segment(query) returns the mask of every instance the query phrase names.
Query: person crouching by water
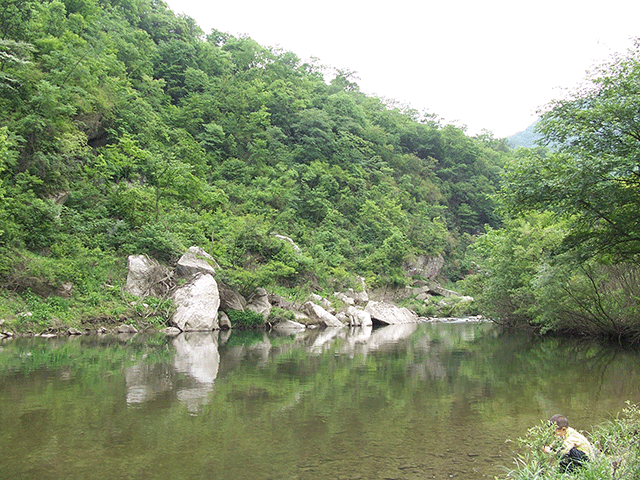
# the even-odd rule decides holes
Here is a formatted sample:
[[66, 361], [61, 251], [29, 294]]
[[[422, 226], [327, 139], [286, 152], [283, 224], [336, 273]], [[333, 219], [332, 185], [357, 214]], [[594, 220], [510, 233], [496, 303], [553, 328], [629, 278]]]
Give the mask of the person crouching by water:
[[555, 427], [555, 435], [562, 441], [562, 445], [555, 449], [550, 446], [544, 446], [544, 453], [552, 454], [556, 453], [560, 456], [559, 463], [559, 468], [562, 473], [569, 473], [582, 466], [585, 462], [594, 459], [594, 451], [592, 446], [585, 436], [569, 426], [569, 423], [566, 417], [556, 414], [549, 419], [549, 424]]

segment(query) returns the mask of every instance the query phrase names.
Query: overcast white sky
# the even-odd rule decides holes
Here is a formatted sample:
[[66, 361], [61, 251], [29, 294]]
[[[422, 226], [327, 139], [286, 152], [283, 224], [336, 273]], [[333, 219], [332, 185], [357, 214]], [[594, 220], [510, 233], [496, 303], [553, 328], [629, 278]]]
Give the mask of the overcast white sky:
[[166, 0], [172, 10], [193, 17], [206, 34], [215, 29], [237, 36], [246, 34], [263, 46], [279, 47], [297, 54], [303, 61], [316, 56], [323, 65], [357, 72], [359, 86], [363, 92], [405, 103], [418, 110], [436, 114], [448, 122], [468, 126], [468, 134], [475, 134], [486, 128], [499, 138], [522, 131], [534, 121], [536, 110], [551, 100], [560, 97], [563, 89], [576, 87], [584, 78], [587, 70], [606, 59], [614, 52], [624, 52], [633, 45], [632, 38], [640, 37], [640, 0], [528, 0], [399, 0], [384, 2], [373, 0], [325, 0], [319, 3], [300, 0]]

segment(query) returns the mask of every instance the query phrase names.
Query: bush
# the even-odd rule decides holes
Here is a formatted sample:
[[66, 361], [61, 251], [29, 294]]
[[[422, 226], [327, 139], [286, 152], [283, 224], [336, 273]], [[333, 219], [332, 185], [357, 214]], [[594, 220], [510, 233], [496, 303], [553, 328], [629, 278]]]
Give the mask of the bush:
[[242, 311], [229, 309], [225, 312], [229, 318], [231, 323], [234, 328], [254, 328], [262, 326], [266, 323], [263, 315], [249, 310]]
[[271, 309], [268, 319], [271, 322], [275, 322], [281, 320], [288, 320], [295, 321], [296, 319], [295, 315], [292, 311], [283, 309], [276, 307]]

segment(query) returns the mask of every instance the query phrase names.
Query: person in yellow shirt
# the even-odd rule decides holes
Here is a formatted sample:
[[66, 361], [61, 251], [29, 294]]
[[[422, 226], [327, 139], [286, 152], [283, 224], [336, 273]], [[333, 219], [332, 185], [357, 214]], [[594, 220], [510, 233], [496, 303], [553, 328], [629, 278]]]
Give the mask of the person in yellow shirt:
[[554, 449], [550, 446], [545, 446], [544, 451], [550, 454], [555, 453], [560, 456], [559, 467], [561, 472], [570, 472], [574, 471], [576, 467], [581, 467], [585, 462], [594, 458], [594, 449], [586, 437], [571, 427], [566, 417], [556, 414], [548, 422], [555, 427], [555, 434], [562, 443], [559, 447]]

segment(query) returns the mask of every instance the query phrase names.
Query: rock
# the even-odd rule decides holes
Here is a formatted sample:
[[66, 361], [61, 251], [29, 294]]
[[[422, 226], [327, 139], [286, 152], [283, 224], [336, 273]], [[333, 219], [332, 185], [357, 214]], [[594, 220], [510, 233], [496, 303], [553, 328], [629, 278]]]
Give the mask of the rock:
[[218, 289], [220, 297], [220, 309], [225, 311], [230, 309], [233, 310], [244, 311], [247, 303], [243, 296], [236, 290], [222, 283], [218, 283]]
[[371, 314], [363, 309], [351, 306], [347, 308], [345, 313], [349, 321], [349, 325], [354, 326], [370, 326], [373, 324]]
[[217, 284], [212, 275], [199, 273], [194, 276], [192, 280], [174, 291], [172, 297], [176, 310], [171, 319], [171, 324], [183, 331], [210, 331], [219, 328], [217, 319], [220, 300]]
[[273, 235], [273, 236], [286, 242], [290, 244], [295, 252], [300, 252], [301, 250], [300, 249], [291, 238], [282, 235], [276, 234]]
[[330, 301], [323, 297], [317, 294], [315, 294], [311, 293], [308, 300], [316, 303], [320, 305], [326, 310], [330, 312], [335, 312], [335, 310], [332, 305]]
[[43, 277], [31, 276], [24, 276], [20, 275], [14, 280], [13, 284], [16, 291], [21, 292], [28, 290], [43, 298], [47, 298], [53, 295], [62, 296], [66, 296], [71, 292], [64, 292], [65, 287], [63, 285], [59, 285], [55, 282]]
[[176, 336], [182, 333], [180, 329], [176, 327], [168, 327], [164, 329], [161, 332], [168, 336]]
[[294, 312], [295, 321], [298, 321], [296, 322], [306, 325], [308, 329], [309, 328], [309, 324], [311, 321], [309, 317], [304, 313], [298, 310], [292, 310], [293, 314]]
[[334, 295], [336, 298], [340, 300], [347, 305], [355, 305], [355, 301], [354, 298], [347, 295], [341, 292], [335, 292]]
[[417, 323], [418, 317], [415, 313], [408, 309], [403, 307], [399, 307], [383, 302], [369, 301], [364, 310], [369, 313], [372, 320], [391, 325], [409, 323]]
[[360, 282], [361, 286], [361, 291], [356, 292], [352, 289], [348, 289], [347, 294], [353, 298], [357, 304], [366, 304], [369, 300], [369, 296], [366, 290], [365, 280], [363, 277], [359, 277]]
[[87, 143], [94, 148], [106, 145], [110, 137], [107, 133], [103, 122], [104, 118], [101, 112], [93, 112], [84, 114], [77, 115], [74, 119], [78, 128], [86, 134], [87, 138]]
[[117, 332], [117, 333], [122, 334], [133, 334], [138, 333], [138, 331], [133, 325], [127, 324], [123, 324], [118, 327]]
[[246, 306], [246, 309], [262, 314], [266, 321], [267, 317], [268, 318], [272, 308], [270, 303], [268, 294], [264, 288], [257, 288], [253, 295], [250, 299]]
[[59, 205], [64, 205], [68, 199], [69, 197], [70, 192], [68, 191], [58, 191], [49, 195], [48, 197], [54, 204]]
[[232, 328], [232, 325], [230, 320], [228, 316], [224, 311], [220, 310], [218, 313], [218, 318], [219, 328], [223, 330], [228, 330]]
[[68, 282], [63, 282], [62, 284], [57, 287], [55, 291], [55, 295], [65, 298], [70, 298], [74, 287], [72, 283]]
[[351, 325], [351, 321], [350, 319], [345, 312], [339, 312], [335, 314], [336, 318], [342, 323], [346, 325]]
[[169, 269], [160, 265], [158, 262], [145, 255], [130, 255], [127, 262], [128, 270], [127, 281], [124, 290], [133, 295], [142, 297], [147, 296], [161, 296], [168, 291], [169, 285], [168, 283], [171, 277]]
[[460, 296], [457, 292], [443, 288], [438, 284], [434, 282], [430, 282], [428, 286], [428, 291], [436, 295], [447, 297], [458, 296]]
[[345, 325], [338, 320], [339, 319], [327, 311], [322, 307], [308, 300], [303, 306], [303, 312], [307, 314], [311, 320], [323, 325], [326, 327], [342, 327]]
[[270, 293], [269, 296], [269, 301], [272, 306], [280, 308], [287, 310], [295, 310], [295, 304], [276, 294]]
[[306, 330], [306, 326], [300, 323], [290, 320], [284, 320], [277, 323], [273, 326], [273, 330], [278, 331], [276, 332], [288, 334]]
[[192, 246], [182, 256], [177, 262], [176, 269], [179, 276], [183, 278], [192, 278], [196, 273], [209, 274], [215, 277], [215, 269], [213, 265], [219, 268], [213, 257], [201, 248], [196, 246]]
[[308, 301], [312, 301], [318, 303], [323, 299], [323, 297], [317, 294], [313, 293], [311, 293], [308, 298]]
[[67, 334], [71, 336], [79, 335], [83, 334], [80, 331], [72, 327], [68, 329]]
[[440, 271], [444, 265], [444, 258], [441, 254], [437, 256], [418, 256], [409, 260], [404, 263], [404, 269], [408, 277], [417, 277], [417, 276], [432, 280], [438, 277]]

